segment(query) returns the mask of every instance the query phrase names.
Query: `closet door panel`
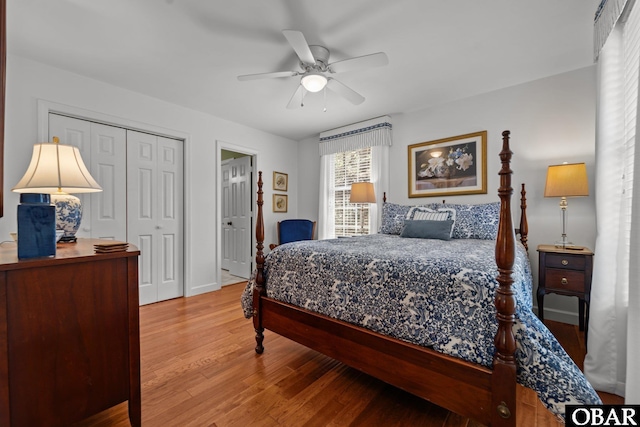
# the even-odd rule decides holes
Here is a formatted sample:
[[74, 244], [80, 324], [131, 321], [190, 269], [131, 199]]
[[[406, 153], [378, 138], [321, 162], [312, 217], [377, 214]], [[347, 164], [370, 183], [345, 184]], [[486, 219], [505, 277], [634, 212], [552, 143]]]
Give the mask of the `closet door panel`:
[[81, 231], [94, 238], [107, 239], [126, 241], [127, 236], [126, 187], [126, 131], [121, 128], [95, 123], [91, 123], [91, 137], [92, 143], [90, 172], [103, 189], [102, 192], [85, 195], [85, 200], [90, 197], [91, 205], [85, 212], [89, 212], [91, 219], [90, 227], [81, 226]]
[[139, 260], [140, 283], [139, 296], [141, 305], [158, 301], [158, 273], [161, 259], [157, 249], [157, 225], [155, 220], [157, 170], [155, 163], [157, 148], [157, 137], [149, 134], [127, 130], [127, 171], [128, 221], [129, 229], [128, 240], [137, 245], [141, 253]]
[[157, 164], [159, 177], [158, 224], [159, 228], [158, 238], [161, 243], [162, 268], [161, 266], [158, 294], [159, 300], [161, 300], [183, 296], [183, 258], [181, 249], [183, 245], [183, 168], [183, 142], [178, 140], [158, 136], [158, 160]]
[[[78, 147], [81, 155], [85, 164], [94, 178], [96, 178], [91, 167], [91, 122], [56, 114], [49, 114], [49, 134], [48, 139], [51, 143], [54, 137], [58, 137], [61, 143]], [[83, 231], [91, 228], [92, 219], [90, 214], [92, 207], [92, 201], [91, 194], [73, 194], [79, 198], [82, 206], [82, 219], [76, 237], [91, 237], [89, 232]], [[96, 179], [99, 184], [101, 183]]]
[[183, 145], [182, 141], [127, 130], [128, 172], [128, 184], [129, 240], [137, 244], [141, 252], [140, 263], [140, 303], [145, 304], [183, 296], [183, 174]]
[[125, 241], [127, 225], [126, 210], [126, 131], [118, 127], [100, 124], [56, 114], [49, 114], [49, 140], [57, 136], [62, 143], [78, 147], [84, 162], [93, 177], [103, 189], [101, 193], [75, 194], [81, 199], [83, 214], [81, 224], [76, 237], [87, 238], [100, 238]]

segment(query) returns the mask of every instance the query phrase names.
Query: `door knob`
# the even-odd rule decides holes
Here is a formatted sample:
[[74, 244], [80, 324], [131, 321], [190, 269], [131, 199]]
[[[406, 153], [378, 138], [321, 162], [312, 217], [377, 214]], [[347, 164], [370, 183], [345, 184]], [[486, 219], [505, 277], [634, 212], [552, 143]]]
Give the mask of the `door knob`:
[[158, 225], [156, 225], [155, 228], [159, 230], [163, 228], [162, 226]]
[[231, 220], [230, 222], [227, 222], [227, 225], [231, 226], [232, 224]]

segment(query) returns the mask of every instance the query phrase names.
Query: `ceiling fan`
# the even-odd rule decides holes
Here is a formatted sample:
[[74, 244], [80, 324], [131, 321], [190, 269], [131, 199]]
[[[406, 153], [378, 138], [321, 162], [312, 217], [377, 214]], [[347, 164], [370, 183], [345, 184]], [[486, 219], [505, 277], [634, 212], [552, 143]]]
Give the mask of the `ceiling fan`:
[[238, 76], [238, 80], [242, 81], [267, 78], [280, 78], [301, 76], [300, 83], [286, 107], [291, 109], [303, 106], [304, 98], [308, 92], [319, 92], [325, 88], [336, 93], [355, 105], [360, 104], [366, 99], [361, 95], [329, 75], [347, 71], [388, 65], [388, 59], [385, 53], [381, 52], [347, 59], [329, 63], [330, 52], [326, 47], [317, 45], [309, 45], [302, 32], [294, 30], [282, 30], [283, 34], [290, 44], [300, 60], [301, 71], [283, 71], [244, 75]]

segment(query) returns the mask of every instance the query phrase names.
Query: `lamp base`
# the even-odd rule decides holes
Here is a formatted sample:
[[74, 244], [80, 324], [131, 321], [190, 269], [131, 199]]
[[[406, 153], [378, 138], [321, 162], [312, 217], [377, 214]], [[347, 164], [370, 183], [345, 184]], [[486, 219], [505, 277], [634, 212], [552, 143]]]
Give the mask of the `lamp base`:
[[79, 228], [82, 217], [82, 206], [79, 198], [75, 196], [66, 193], [62, 194], [57, 193], [51, 195], [51, 202], [55, 204], [56, 216], [56, 229], [65, 231], [59, 242], [63, 243], [66, 242], [68, 243], [75, 242], [77, 239], [75, 235]]
[[38, 194], [22, 193], [20, 196], [20, 204], [17, 209], [17, 251], [19, 259], [23, 259], [56, 256], [55, 208], [50, 202], [50, 198], [48, 194]]

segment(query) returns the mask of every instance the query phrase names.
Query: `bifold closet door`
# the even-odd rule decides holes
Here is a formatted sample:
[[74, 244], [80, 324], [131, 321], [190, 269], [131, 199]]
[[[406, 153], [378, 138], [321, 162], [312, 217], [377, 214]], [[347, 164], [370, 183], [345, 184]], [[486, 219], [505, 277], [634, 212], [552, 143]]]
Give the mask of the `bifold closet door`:
[[183, 141], [127, 130], [127, 181], [129, 241], [138, 246], [141, 252], [139, 263], [140, 305], [183, 296], [183, 145]]
[[76, 237], [106, 239], [126, 241], [127, 237], [126, 180], [126, 133], [125, 129], [56, 114], [49, 114], [49, 142], [55, 136], [59, 137], [61, 143], [78, 147], [84, 162], [93, 177], [103, 189], [102, 192], [86, 194], [74, 194], [81, 199], [83, 213], [81, 224]]

